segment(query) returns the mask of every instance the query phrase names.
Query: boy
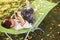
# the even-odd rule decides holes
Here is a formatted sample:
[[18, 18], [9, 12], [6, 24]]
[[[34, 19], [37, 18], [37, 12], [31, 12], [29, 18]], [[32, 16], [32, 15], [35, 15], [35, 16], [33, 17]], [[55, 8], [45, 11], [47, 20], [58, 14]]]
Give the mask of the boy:
[[17, 30], [19, 30], [25, 28], [31, 28], [32, 27], [31, 23], [27, 22], [29, 21], [24, 20], [22, 16], [18, 13], [14, 12], [15, 19], [10, 18], [10, 17], [3, 20], [2, 22], [2, 26], [6, 28], [13, 28]]

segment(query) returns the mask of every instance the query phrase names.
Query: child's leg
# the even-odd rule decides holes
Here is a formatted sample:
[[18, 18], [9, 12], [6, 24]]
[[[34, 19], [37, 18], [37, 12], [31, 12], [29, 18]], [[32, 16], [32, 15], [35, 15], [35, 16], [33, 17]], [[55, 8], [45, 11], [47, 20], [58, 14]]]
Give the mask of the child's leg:
[[30, 4], [29, 0], [26, 0], [26, 6], [30, 6]]
[[34, 13], [38, 11], [39, 9], [39, 5], [35, 7], [34, 12]]

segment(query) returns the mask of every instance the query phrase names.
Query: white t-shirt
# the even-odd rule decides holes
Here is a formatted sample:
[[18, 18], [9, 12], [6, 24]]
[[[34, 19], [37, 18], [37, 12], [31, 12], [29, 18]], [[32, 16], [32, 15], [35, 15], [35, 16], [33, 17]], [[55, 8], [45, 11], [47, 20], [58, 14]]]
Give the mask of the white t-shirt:
[[16, 19], [14, 19], [15, 23], [14, 29], [16, 30], [20, 30], [26, 28], [31, 28], [32, 26], [32, 24], [25, 20], [25, 22], [24, 26], [22, 26], [20, 25], [20, 21]]

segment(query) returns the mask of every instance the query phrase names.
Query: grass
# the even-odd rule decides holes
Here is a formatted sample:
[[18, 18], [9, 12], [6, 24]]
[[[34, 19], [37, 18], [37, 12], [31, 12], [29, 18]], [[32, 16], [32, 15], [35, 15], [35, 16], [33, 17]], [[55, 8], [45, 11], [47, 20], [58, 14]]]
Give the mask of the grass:
[[[60, 18], [59, 20], [60, 16], [59, 17], [60, 13], [60, 9], [59, 11], [60, 7], [58, 4], [56, 7], [52, 9], [43, 21], [39, 26], [41, 28], [45, 31], [45, 34], [44, 34], [41, 32], [39, 30], [32, 33], [30, 33], [30, 35], [28, 39], [30, 40], [38, 40], [36, 39], [41, 40], [59, 40], [60, 38], [59, 39], [60, 35], [59, 37], [60, 33], [60, 29], [59, 31], [60, 27], [58, 24], [60, 24], [60, 20], [59, 22]], [[10, 34], [8, 35], [13, 36], [11, 37], [15, 40], [23, 40], [26, 34], [18, 34], [14, 35]], [[8, 38], [3, 34], [5, 33], [0, 33], [0, 36], [1, 40], [9, 40], [9, 38]], [[31, 35], [33, 37], [30, 39]]]

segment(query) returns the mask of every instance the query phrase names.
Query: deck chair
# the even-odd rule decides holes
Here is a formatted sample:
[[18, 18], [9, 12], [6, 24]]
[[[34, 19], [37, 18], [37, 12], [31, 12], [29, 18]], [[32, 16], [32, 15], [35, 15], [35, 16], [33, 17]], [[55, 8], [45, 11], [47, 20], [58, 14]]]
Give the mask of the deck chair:
[[14, 40], [6, 33], [13, 34], [20, 34], [27, 33], [27, 34], [24, 40], [27, 40], [27, 38], [30, 32], [35, 30], [38, 29], [42, 31], [43, 33], [44, 31], [40, 28], [38, 28], [38, 26], [43, 20], [51, 9], [57, 5], [59, 3], [53, 3], [46, 0], [34, 0], [31, 4], [31, 6], [33, 9], [38, 6], [39, 11], [38, 9], [37, 13], [36, 11], [34, 15], [35, 21], [32, 28], [28, 28], [20, 30], [8, 29], [5, 28], [1, 26], [2, 19], [1, 21], [0, 19], [0, 32], [2, 32], [6, 34], [11, 40]]

